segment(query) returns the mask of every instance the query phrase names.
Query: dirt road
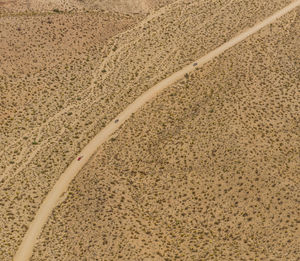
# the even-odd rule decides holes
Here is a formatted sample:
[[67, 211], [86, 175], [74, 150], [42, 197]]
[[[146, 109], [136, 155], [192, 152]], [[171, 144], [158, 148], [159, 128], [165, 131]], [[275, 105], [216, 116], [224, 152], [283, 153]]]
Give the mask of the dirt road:
[[[73, 161], [60, 177], [41, 205], [25, 236], [14, 258], [15, 261], [23, 261], [28, 260], [31, 256], [36, 240], [52, 211], [60, 200], [60, 198], [64, 192], [66, 192], [70, 183], [83, 166], [87, 163], [91, 156], [95, 153], [99, 146], [108, 140], [113, 132], [117, 130], [131, 115], [141, 108], [144, 104], [148, 102], [156, 96], [163, 90], [184, 77], [186, 73], [190, 72], [201, 66], [235, 45], [242, 41], [259, 30], [295, 8], [300, 5], [300, 0], [297, 0], [271, 16], [217, 48], [189, 65], [160, 82], [151, 88], [140, 96], [96, 135]], [[77, 159], [83, 157], [79, 160]]]

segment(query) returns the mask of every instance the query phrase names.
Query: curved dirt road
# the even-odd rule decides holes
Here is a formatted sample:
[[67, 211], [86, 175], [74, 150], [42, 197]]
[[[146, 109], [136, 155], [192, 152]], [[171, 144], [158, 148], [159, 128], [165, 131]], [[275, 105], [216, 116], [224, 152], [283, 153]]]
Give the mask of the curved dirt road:
[[[261, 22], [222, 45], [201, 58], [165, 79], [154, 86], [140, 96], [114, 119], [91, 140], [77, 157], [73, 161], [61, 176], [44, 200], [36, 214], [35, 218], [30, 225], [17, 252], [14, 257], [14, 261], [23, 261], [28, 260], [31, 256], [35, 242], [48, 218], [59, 201], [62, 194], [67, 190], [70, 183], [83, 166], [85, 165], [91, 156], [95, 153], [99, 146], [109, 139], [111, 134], [121, 126], [127, 119], [147, 102], [159, 94], [163, 90], [174, 83], [183, 78], [185, 74], [191, 72], [197, 67], [201, 66], [214, 58], [258, 31], [264, 27], [295, 8], [300, 5], [300, 0], [296, 0], [287, 6]], [[84, 156], [79, 160], [77, 158], [82, 156]]]

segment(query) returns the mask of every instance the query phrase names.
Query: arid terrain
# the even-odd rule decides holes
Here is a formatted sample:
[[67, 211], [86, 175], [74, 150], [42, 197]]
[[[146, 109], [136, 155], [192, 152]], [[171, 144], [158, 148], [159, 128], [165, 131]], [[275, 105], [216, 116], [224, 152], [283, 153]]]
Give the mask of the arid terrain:
[[[297, 260], [300, 254], [299, 209], [300, 186], [299, 173], [299, 99], [299, 45], [300, 31], [299, 6], [288, 13], [184, 77], [135, 113], [98, 150], [77, 175], [50, 216], [34, 247], [31, 260]], [[0, 260], [12, 260], [39, 207], [60, 176], [90, 140], [130, 104], [148, 89], [291, 3], [287, 0], [263, 1], [222, 0], [218, 1], [179, 0], [160, 1], [31, 1], [0, 4], [0, 157]]]

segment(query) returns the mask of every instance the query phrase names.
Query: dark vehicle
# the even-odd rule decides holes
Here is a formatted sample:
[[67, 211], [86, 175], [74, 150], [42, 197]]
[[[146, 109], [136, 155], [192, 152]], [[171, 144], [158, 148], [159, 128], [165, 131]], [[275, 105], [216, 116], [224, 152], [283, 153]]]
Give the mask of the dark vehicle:
[[197, 66], [198, 64], [199, 63], [194, 63], [193, 66]]
[[116, 118], [115, 123], [119, 122], [119, 119], [117, 119]]
[[76, 159], [79, 161], [84, 157], [82, 156], [81, 156]]

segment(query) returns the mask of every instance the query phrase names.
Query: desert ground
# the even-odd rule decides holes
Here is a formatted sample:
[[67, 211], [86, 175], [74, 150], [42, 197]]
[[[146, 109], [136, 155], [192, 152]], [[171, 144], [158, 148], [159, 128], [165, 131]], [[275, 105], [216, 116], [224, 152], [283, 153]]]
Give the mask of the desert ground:
[[[299, 6], [290, 12], [181, 79], [135, 113], [103, 144], [78, 173], [50, 216], [34, 246], [32, 260], [296, 260], [300, 253], [299, 230], [299, 75]], [[90, 140], [130, 104], [150, 88], [292, 2], [288, 1], [198, 1], [194, 0], [162, 1], [127, 1], [109, 1], [61, 2], [28, 1], [29, 5], [8, 3], [0, 5], [0, 86], [1, 90], [0, 199], [0, 259], [11, 261], [45, 197], [65, 170]]]

